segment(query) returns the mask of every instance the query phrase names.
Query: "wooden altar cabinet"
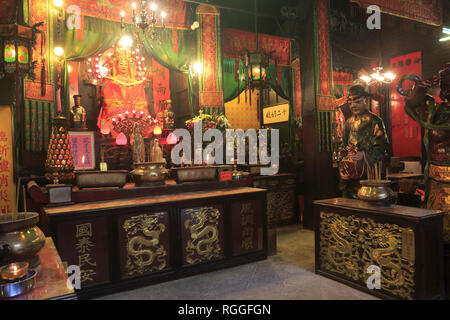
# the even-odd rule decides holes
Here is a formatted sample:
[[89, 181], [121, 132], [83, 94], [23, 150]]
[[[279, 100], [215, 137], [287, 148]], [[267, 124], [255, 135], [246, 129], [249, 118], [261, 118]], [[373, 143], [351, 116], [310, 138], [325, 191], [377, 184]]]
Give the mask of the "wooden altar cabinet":
[[43, 213], [48, 219], [51, 233], [62, 260], [69, 265], [79, 265], [81, 269], [81, 288], [77, 293], [79, 298], [89, 298], [139, 286], [180, 278], [186, 276], [263, 259], [267, 258], [266, 190], [253, 188], [242, 187], [213, 191], [202, 191], [105, 201], [82, 203], [60, 207], [43, 207]]
[[[390, 299], [442, 299], [444, 295], [443, 250], [443, 212], [395, 205], [391, 207], [377, 207], [368, 205], [362, 201], [353, 199], [335, 198], [336, 199], [319, 200], [314, 202], [315, 224], [315, 267], [316, 273], [323, 275], [379, 297]], [[380, 289], [369, 289], [367, 283], [376, 284], [372, 266], [378, 267], [381, 273], [380, 284]]]

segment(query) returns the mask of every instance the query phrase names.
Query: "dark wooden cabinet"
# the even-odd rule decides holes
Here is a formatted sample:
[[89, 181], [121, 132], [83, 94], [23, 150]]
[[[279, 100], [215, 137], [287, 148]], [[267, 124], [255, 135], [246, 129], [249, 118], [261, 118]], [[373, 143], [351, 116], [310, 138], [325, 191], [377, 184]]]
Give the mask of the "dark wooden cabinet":
[[258, 188], [263, 188], [267, 190], [267, 218], [269, 227], [281, 226], [290, 224], [299, 223], [297, 205], [296, 174], [276, 174], [278, 175], [266, 176], [253, 176], [253, 187]]
[[315, 272], [377, 296], [390, 299], [443, 299], [444, 292], [443, 243], [442, 239], [443, 225], [443, 212], [395, 205], [391, 207], [375, 207], [354, 199], [336, 198], [314, 201], [315, 227]]
[[264, 259], [267, 255], [266, 190], [246, 187], [238, 187], [213, 191], [183, 192], [170, 195], [162, 195], [81, 203], [58, 207], [43, 207], [42, 214], [48, 219], [50, 231], [62, 260], [68, 265], [78, 265], [81, 270], [81, 289], [76, 292], [80, 298], [89, 298], [139, 286], [170, 280], [194, 274]]

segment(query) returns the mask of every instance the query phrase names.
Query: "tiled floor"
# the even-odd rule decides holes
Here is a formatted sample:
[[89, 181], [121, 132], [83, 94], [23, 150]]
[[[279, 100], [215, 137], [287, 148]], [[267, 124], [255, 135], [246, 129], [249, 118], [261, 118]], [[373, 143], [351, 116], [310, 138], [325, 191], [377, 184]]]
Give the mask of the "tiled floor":
[[297, 226], [290, 226], [278, 229], [277, 242], [277, 255], [271, 256], [266, 260], [231, 268], [194, 276], [182, 279], [105, 296], [98, 299], [106, 299], [123, 300], [128, 299], [151, 300], [171, 300], [175, 299], [190, 300], [218, 299], [229, 300], [252, 299], [293, 300], [302, 300], [306, 299], [321, 300], [371, 300], [377, 298], [337, 282], [314, 273], [314, 231], [304, 230]]

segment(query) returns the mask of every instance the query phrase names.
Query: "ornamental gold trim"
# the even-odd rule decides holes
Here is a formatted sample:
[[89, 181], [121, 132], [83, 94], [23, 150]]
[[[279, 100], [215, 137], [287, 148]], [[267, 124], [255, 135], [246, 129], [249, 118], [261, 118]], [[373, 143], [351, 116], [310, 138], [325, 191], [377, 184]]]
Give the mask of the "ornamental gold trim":
[[395, 224], [377, 222], [369, 218], [361, 218], [353, 215], [347, 216], [321, 211], [319, 255], [320, 255], [320, 269], [338, 274], [344, 278], [358, 282], [365, 287], [370, 274], [366, 272], [370, 265], [378, 266], [381, 270], [381, 290], [404, 299], [413, 299], [415, 291], [414, 276], [415, 272], [414, 231], [410, 228], [403, 228]]
[[186, 262], [189, 264], [194, 264], [207, 261], [210, 261], [221, 257], [222, 252], [219, 240], [219, 232], [218, 228], [219, 224], [219, 220], [221, 213], [218, 208], [210, 207], [199, 207], [201, 208], [190, 209], [186, 209], [185, 213], [192, 218], [185, 221], [184, 226], [189, 232], [190, 239], [187, 242], [185, 250], [186, 250]]
[[430, 163], [429, 172], [429, 177], [439, 182], [450, 183], [450, 166], [439, 166], [431, 164]]
[[127, 252], [127, 261], [125, 267], [127, 276], [140, 275], [149, 272], [163, 270], [166, 266], [166, 252], [163, 244], [160, 244], [160, 234], [165, 232], [166, 226], [160, 221], [168, 213], [163, 212], [152, 214], [142, 214], [126, 220], [123, 224], [123, 228], [127, 234], [127, 244], [126, 248]]

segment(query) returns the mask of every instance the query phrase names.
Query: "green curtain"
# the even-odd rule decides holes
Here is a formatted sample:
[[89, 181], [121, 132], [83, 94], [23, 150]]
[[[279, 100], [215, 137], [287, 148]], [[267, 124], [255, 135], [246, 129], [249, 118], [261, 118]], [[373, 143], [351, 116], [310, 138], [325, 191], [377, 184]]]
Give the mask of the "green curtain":
[[223, 58], [223, 82], [224, 98], [224, 102], [228, 102], [234, 99], [243, 91], [245, 84], [245, 77], [243, 61], [239, 59], [239, 91], [238, 88], [238, 84], [235, 79], [235, 60], [228, 58]]
[[[295, 117], [296, 113], [294, 109], [294, 96], [292, 93], [293, 88], [292, 79], [293, 79], [292, 72], [292, 68], [289, 66], [281, 66], [281, 83], [277, 86], [277, 66], [274, 64], [270, 64], [268, 70], [267, 78], [272, 89], [282, 98], [289, 101], [289, 105], [290, 115], [288, 124], [289, 132], [289, 138], [291, 149], [294, 149], [294, 138]], [[228, 102], [236, 98], [244, 89], [246, 76], [243, 61], [239, 59], [239, 90], [237, 81], [235, 79], [235, 59], [223, 58], [223, 78], [224, 102]]]
[[140, 32], [140, 38], [147, 52], [159, 63], [167, 68], [185, 73], [189, 73], [189, 67], [191, 60], [195, 53], [195, 33], [183, 30], [176, 30], [177, 38], [177, 48], [174, 48], [174, 33], [172, 29], [166, 29], [157, 28], [157, 36], [152, 39], [151, 40], [150, 31], [144, 33]]
[[39, 152], [46, 151], [48, 146], [50, 129], [54, 116], [54, 103], [52, 102], [41, 101], [25, 99], [24, 104], [24, 118], [25, 148], [26, 151]]
[[280, 85], [277, 85], [277, 66], [274, 64], [270, 64], [269, 66], [267, 79], [268, 78], [271, 88], [280, 96], [284, 99], [290, 100], [291, 94], [291, 67], [287, 66], [281, 66], [281, 81]]
[[[64, 85], [62, 101], [63, 113], [68, 111], [69, 94], [67, 62], [85, 59], [105, 51], [113, 45], [125, 34], [135, 34], [135, 28], [128, 24], [124, 24], [124, 30], [122, 31], [120, 23], [86, 16], [84, 16], [83, 21], [84, 27], [82, 40], [77, 40], [77, 29], [66, 30], [65, 37], [65, 59], [63, 71]], [[158, 35], [153, 41], [150, 36], [150, 32], [140, 32], [139, 37], [148, 53], [160, 64], [170, 69], [186, 73], [189, 71], [190, 60], [195, 51], [194, 40], [195, 33], [184, 30], [176, 30], [178, 47], [176, 51], [173, 44], [173, 33], [172, 29], [166, 29], [156, 28]], [[188, 86], [189, 94], [189, 99], [192, 107], [193, 96], [191, 86]]]

